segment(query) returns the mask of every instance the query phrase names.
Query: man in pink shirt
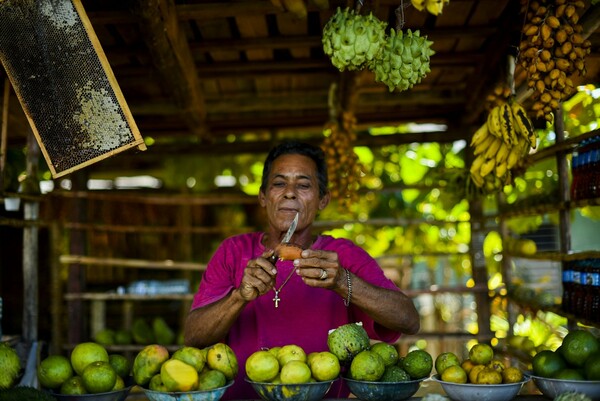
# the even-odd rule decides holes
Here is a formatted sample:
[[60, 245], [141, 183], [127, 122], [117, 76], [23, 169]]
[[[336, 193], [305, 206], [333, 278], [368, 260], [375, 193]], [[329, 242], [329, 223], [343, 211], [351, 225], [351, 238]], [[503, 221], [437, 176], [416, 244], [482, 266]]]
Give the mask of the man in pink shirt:
[[[227, 390], [223, 399], [258, 399], [258, 395], [245, 380], [245, 362], [249, 355], [258, 350], [291, 344], [301, 346], [307, 353], [328, 350], [327, 339], [329, 330], [351, 322], [362, 322], [371, 339], [394, 343], [402, 333], [413, 334], [419, 331], [419, 316], [410, 298], [400, 291], [394, 283], [385, 277], [381, 268], [365, 251], [348, 240], [313, 234], [312, 225], [318, 212], [326, 207], [330, 200], [326, 165], [322, 149], [291, 140], [272, 149], [265, 162], [259, 198], [260, 205], [267, 210], [268, 228], [266, 232], [249, 233], [228, 238], [219, 247], [209, 262], [185, 325], [185, 344], [202, 348], [220, 341], [226, 342], [235, 352], [241, 368], [234, 385]], [[299, 217], [297, 228], [290, 242], [304, 249], [299, 257], [293, 260], [282, 260], [272, 263], [270, 259], [297, 213]], [[347, 397], [348, 392], [339, 380], [329, 392], [327, 398]]]

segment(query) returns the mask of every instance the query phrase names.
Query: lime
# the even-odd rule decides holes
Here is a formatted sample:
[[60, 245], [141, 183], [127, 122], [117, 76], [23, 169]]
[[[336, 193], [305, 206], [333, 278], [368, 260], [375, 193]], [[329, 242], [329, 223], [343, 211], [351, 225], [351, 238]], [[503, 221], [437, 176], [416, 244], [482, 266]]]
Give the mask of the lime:
[[587, 380], [600, 380], [600, 352], [596, 352], [588, 357], [584, 364], [584, 373]]
[[562, 341], [561, 350], [562, 355], [569, 365], [576, 367], [582, 367], [589, 356], [594, 353], [600, 350], [600, 345], [598, 339], [590, 332], [586, 330], [573, 330], [568, 333]]
[[544, 350], [539, 352], [533, 357], [532, 362], [533, 373], [538, 376], [550, 378], [559, 371], [566, 368], [566, 363], [564, 359], [560, 353], [549, 350]]
[[457, 365], [451, 365], [445, 368], [441, 376], [441, 380], [443, 381], [455, 383], [466, 383], [468, 379], [467, 373], [465, 371], [460, 365], [456, 364]]
[[360, 352], [352, 359], [350, 367], [350, 374], [353, 379], [363, 381], [379, 381], [385, 370], [385, 363], [379, 354], [373, 351], [368, 350], [364, 350]]
[[460, 361], [458, 357], [454, 353], [450, 352], [443, 352], [436, 357], [435, 362], [435, 368], [437, 373], [441, 375], [448, 367], [456, 365], [460, 365]]
[[502, 383], [502, 377], [501, 373], [494, 369], [486, 366], [478, 374], [476, 380], [476, 384], [498, 384]]
[[117, 379], [117, 374], [109, 362], [101, 361], [96, 361], [87, 365], [83, 371], [82, 377], [85, 388], [88, 392], [93, 394], [111, 391], [114, 387]]
[[67, 395], [81, 395], [88, 394], [84, 384], [81, 376], [73, 376], [65, 381], [60, 387], [60, 394]]
[[71, 364], [77, 375], [83, 376], [83, 371], [87, 365], [93, 362], [100, 361], [109, 362], [109, 358], [108, 353], [102, 345], [92, 342], [84, 342], [75, 346], [71, 353]]
[[248, 357], [245, 364], [246, 374], [250, 380], [258, 382], [269, 382], [276, 377], [280, 369], [279, 363], [276, 357], [268, 351], [262, 350], [255, 352]]
[[411, 380], [410, 375], [400, 367], [396, 365], [386, 366], [384, 373], [380, 379], [381, 382], [402, 382]]
[[403, 360], [402, 364], [402, 368], [410, 375], [412, 379], [420, 379], [426, 377], [430, 374], [433, 367], [433, 359], [429, 353], [423, 350], [413, 350], [406, 355]]
[[130, 375], [131, 371], [131, 362], [125, 356], [118, 354], [109, 354], [109, 362], [111, 366], [112, 366], [119, 377], [124, 378]]
[[67, 380], [73, 376], [73, 370], [70, 361], [65, 357], [61, 355], [51, 355], [41, 361], [37, 371], [38, 379], [42, 387], [49, 389], [58, 389]]
[[379, 354], [382, 358], [386, 367], [397, 364], [398, 358], [398, 352], [395, 346], [391, 344], [384, 342], [380, 342], [373, 344], [370, 348], [370, 350]]
[[302, 362], [306, 362], [307, 358], [305, 351], [299, 346], [292, 344], [288, 344], [290, 345], [285, 345], [280, 348], [277, 354], [277, 358], [281, 367], [293, 360], [297, 360]]
[[585, 380], [583, 374], [578, 371], [578, 370], [570, 368], [566, 368], [561, 370], [560, 370], [553, 375], [552, 378], [556, 379], [569, 380]]

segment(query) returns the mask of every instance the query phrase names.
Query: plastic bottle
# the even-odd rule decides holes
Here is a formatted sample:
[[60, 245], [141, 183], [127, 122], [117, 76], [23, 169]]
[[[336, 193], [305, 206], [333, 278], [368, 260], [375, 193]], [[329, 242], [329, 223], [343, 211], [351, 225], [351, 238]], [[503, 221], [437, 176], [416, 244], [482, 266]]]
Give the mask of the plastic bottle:
[[568, 313], [572, 313], [573, 286], [573, 262], [569, 261], [563, 262], [562, 273], [562, 285], [563, 289], [562, 300], [562, 309]]

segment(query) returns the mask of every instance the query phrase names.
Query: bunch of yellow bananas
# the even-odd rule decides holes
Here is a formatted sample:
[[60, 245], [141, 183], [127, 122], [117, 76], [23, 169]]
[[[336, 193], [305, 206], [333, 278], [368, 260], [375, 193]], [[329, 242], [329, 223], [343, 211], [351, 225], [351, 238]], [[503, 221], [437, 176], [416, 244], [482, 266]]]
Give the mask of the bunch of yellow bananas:
[[449, 0], [411, 0], [412, 5], [418, 10], [422, 11], [425, 9], [432, 14], [437, 16], [441, 14], [443, 10], [444, 5], [449, 3]]
[[478, 188], [484, 188], [486, 192], [491, 193], [499, 191], [510, 178], [510, 170], [514, 168], [520, 160], [524, 156], [533, 148], [537, 147], [537, 135], [531, 122], [524, 108], [513, 98], [508, 101], [494, 107], [490, 112], [486, 121], [473, 135], [470, 146], [472, 147], [475, 158], [470, 168], [470, 175], [473, 182]]

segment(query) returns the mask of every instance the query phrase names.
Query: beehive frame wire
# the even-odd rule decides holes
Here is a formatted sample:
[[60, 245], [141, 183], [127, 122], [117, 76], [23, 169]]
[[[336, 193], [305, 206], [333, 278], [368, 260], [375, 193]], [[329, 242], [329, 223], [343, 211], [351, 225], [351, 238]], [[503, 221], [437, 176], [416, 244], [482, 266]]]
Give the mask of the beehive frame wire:
[[144, 142], [106, 57], [80, 0], [0, 0], [0, 59], [24, 111], [53, 177], [57, 178], [131, 148], [146, 149]]

